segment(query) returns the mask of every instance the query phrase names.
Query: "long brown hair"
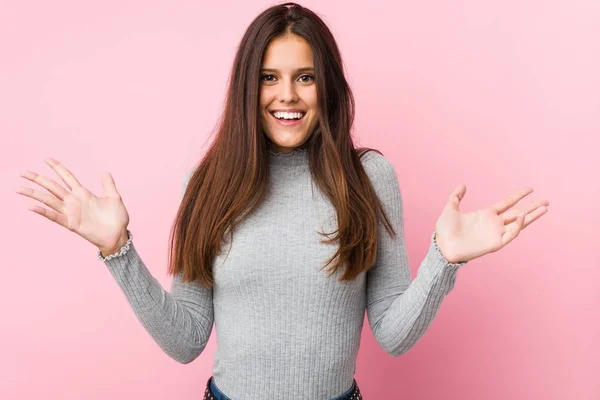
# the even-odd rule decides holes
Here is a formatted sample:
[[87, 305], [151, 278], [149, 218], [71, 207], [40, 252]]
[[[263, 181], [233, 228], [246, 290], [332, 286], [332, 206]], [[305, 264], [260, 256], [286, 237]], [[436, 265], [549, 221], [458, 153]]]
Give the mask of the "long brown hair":
[[284, 3], [265, 10], [249, 25], [238, 48], [229, 78], [224, 109], [213, 142], [202, 159], [191, 174], [171, 231], [169, 258], [169, 271], [170, 275], [181, 274], [184, 282], [198, 280], [207, 288], [215, 286], [212, 271], [213, 257], [220, 253], [222, 240], [228, 231], [231, 235], [237, 225], [260, 205], [266, 194], [269, 175], [269, 156], [266, 136], [261, 129], [259, 115], [259, 76], [264, 53], [271, 40], [286, 34], [294, 34], [306, 40], [312, 48], [319, 109], [319, 122], [307, 141], [308, 159], [311, 174], [319, 189], [329, 198], [337, 213], [338, 229], [330, 233], [318, 232], [324, 236], [337, 235], [322, 241], [326, 243], [339, 242], [339, 249], [322, 267], [333, 263], [329, 270], [331, 275], [347, 261], [347, 268], [339, 281], [351, 280], [374, 265], [377, 255], [378, 222], [382, 220], [390, 235], [396, 235], [386, 216], [381, 203], [359, 159], [368, 151], [379, 151], [369, 148], [355, 149], [351, 134], [355, 107], [353, 95], [345, 78], [341, 56], [333, 36], [323, 21], [312, 11], [294, 3]]

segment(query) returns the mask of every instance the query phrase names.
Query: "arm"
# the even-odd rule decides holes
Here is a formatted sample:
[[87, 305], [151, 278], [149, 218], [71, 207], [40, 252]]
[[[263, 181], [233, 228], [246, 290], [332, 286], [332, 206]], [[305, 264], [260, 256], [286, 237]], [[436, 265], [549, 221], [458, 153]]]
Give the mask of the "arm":
[[443, 257], [435, 242], [435, 232], [431, 237], [428, 252], [421, 264], [415, 280], [411, 281], [410, 268], [405, 244], [402, 197], [395, 169], [388, 160], [378, 153], [370, 152], [363, 157], [364, 167], [372, 182], [378, 195], [382, 202], [386, 213], [397, 235], [395, 239], [391, 238], [381, 222], [379, 226], [378, 251], [376, 265], [367, 272], [367, 315], [372, 332], [383, 350], [396, 358], [405, 353], [417, 343], [424, 334], [440, 307], [443, 298], [453, 289], [458, 269], [466, 262], [451, 264]]
[[[131, 241], [128, 247], [121, 255], [108, 259], [104, 258], [99, 251], [99, 257], [106, 265], [125, 295], [137, 318], [159, 346], [172, 358], [181, 363], [186, 364], [192, 361], [200, 355], [208, 341], [212, 330], [213, 316], [212, 289], [206, 289], [197, 282], [182, 283], [180, 274], [173, 277], [170, 292], [165, 291], [157, 280], [152, 276], [140, 257]], [[186, 175], [180, 200], [181, 200], [192, 172]]]

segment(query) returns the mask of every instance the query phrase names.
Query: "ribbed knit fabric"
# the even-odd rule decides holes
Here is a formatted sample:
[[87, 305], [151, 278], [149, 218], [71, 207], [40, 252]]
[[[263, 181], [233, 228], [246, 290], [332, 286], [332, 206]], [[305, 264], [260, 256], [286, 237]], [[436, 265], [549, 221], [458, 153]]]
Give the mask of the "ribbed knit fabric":
[[[384, 351], [395, 357], [404, 354], [419, 341], [435, 316], [443, 299], [454, 287], [458, 269], [466, 262], [451, 264], [440, 254], [432, 232], [428, 251], [418, 270], [416, 278], [412, 281], [405, 243], [402, 198], [396, 172], [390, 161], [378, 153], [369, 152], [361, 159], [398, 237], [392, 239], [380, 222], [377, 264], [353, 281], [337, 282], [342, 270], [328, 278], [321, 266], [335, 251], [335, 244], [323, 244], [317, 231], [332, 232], [337, 226], [335, 209], [313, 181], [308, 167], [308, 150], [298, 149], [288, 154], [269, 152], [270, 167], [269, 192], [263, 204], [237, 227], [231, 243], [225, 243], [220, 255], [215, 257], [213, 267], [216, 286], [209, 290], [197, 283], [182, 283], [179, 275], [173, 277], [170, 291], [166, 291], [149, 272], [132, 242], [127, 250], [110, 259], [101, 258], [119, 285], [140, 322], [166, 354], [181, 363], [189, 363], [199, 356], [208, 342], [214, 321], [217, 338], [217, 346], [213, 367], [214, 384], [232, 400], [285, 399], [330, 399], [345, 393], [352, 386], [365, 312], [374, 337]], [[185, 179], [184, 191], [190, 176], [191, 171]]]

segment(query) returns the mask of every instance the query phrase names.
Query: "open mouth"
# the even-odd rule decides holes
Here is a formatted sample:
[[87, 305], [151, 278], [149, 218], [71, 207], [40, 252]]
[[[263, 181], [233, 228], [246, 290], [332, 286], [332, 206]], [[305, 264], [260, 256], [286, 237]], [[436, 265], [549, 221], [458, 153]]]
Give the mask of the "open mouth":
[[289, 126], [298, 125], [302, 120], [307, 113], [302, 111], [296, 112], [281, 112], [279, 111], [275, 112], [269, 111], [272, 117], [280, 124], [285, 126]]
[[303, 118], [306, 113], [304, 112], [275, 112], [269, 111], [270, 114], [276, 119], [286, 121], [290, 121], [299, 120]]

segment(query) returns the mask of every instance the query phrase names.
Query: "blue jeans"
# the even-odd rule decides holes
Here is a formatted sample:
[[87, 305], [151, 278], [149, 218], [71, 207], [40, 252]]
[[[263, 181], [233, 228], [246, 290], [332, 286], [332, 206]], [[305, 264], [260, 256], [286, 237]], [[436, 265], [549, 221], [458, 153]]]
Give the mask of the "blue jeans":
[[[214, 379], [211, 377], [209, 381], [209, 387], [211, 392], [216, 400], [232, 400], [219, 390], [214, 382]], [[355, 380], [353, 380], [353, 384], [351, 388], [343, 394], [339, 396], [330, 400], [349, 400], [351, 395], [353, 392], [357, 384]]]

